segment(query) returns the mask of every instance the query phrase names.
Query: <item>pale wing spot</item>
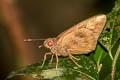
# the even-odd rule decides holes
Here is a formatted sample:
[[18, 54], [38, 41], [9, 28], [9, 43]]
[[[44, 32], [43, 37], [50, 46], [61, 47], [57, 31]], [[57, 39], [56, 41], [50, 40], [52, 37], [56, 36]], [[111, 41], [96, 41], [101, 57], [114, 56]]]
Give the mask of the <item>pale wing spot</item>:
[[107, 18], [106, 17], [105, 15], [101, 15], [96, 17], [96, 21], [98, 21], [98, 22], [102, 20], [103, 18]]

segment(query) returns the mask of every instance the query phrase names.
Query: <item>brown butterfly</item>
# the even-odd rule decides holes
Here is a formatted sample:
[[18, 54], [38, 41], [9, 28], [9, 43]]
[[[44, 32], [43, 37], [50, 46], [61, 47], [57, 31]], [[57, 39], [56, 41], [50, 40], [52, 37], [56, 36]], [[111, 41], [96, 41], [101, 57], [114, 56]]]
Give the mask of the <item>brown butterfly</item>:
[[[63, 57], [69, 56], [69, 57], [78, 67], [82, 67], [77, 63], [74, 61], [79, 59], [77, 59], [73, 56], [71, 55], [87, 54], [95, 50], [98, 38], [100, 34], [103, 29], [106, 22], [106, 15], [102, 14], [100, 15], [94, 16], [77, 24], [78, 25], [75, 25], [71, 28], [65, 31], [56, 37], [54, 38], [49, 38], [44, 41], [44, 45], [45, 47], [50, 49], [51, 52], [47, 53], [45, 53], [43, 63], [42, 65], [43, 67], [46, 59], [46, 55], [52, 55], [52, 57], [50, 62], [51, 64], [54, 54], [56, 57], [56, 70], [58, 66], [58, 56], [65, 56]], [[25, 41], [31, 41], [36, 39], [28, 39]]]

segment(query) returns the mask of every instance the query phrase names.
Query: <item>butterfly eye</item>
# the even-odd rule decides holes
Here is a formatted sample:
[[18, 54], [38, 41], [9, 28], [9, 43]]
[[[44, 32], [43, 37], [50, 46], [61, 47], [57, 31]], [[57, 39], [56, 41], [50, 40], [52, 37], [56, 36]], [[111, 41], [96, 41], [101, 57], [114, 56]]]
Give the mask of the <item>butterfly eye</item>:
[[49, 41], [48, 44], [48, 46], [52, 46], [53, 45], [52, 41]]

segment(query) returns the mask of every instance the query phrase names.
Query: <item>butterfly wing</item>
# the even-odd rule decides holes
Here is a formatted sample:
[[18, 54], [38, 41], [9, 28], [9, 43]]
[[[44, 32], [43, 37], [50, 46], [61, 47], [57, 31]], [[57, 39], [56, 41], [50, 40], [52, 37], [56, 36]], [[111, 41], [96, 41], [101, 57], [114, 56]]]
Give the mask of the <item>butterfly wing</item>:
[[78, 24], [67, 30], [61, 34], [56, 38], [57, 40], [57, 45], [59, 45], [63, 51], [64, 48], [64, 50], [68, 50], [71, 54], [86, 54], [92, 51], [96, 48], [97, 41], [100, 34], [103, 29], [106, 22], [106, 15], [102, 15], [104, 14], [100, 15], [94, 16], [82, 22], [81, 22]]

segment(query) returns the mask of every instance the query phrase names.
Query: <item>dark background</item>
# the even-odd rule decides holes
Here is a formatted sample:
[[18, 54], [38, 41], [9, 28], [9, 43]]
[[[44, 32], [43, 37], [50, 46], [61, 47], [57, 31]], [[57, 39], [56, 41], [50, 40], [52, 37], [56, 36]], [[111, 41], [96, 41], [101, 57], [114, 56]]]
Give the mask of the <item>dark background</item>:
[[[111, 10], [114, 5], [114, 1], [116, 0], [17, 0], [13, 3], [15, 4], [19, 14], [20, 14], [19, 20], [22, 25], [20, 28], [22, 28], [24, 32], [22, 36], [25, 38], [44, 38], [55, 37], [62, 32], [67, 29], [80, 22], [81, 21], [86, 19], [92, 16], [99, 14], [105, 14], [111, 11]], [[23, 45], [26, 45], [30, 48], [27, 50], [32, 49], [32, 51], [33, 52], [24, 54], [19, 51], [14, 43], [14, 39], [18, 38], [16, 37], [11, 37], [10, 33], [11, 35], [10, 29], [13, 30], [11, 26], [11, 28], [8, 28], [6, 24], [2, 11], [2, 8], [0, 8], [0, 32], [0, 80], [3, 80], [8, 74], [8, 73], [21, 67], [25, 66], [29, 64], [34, 63], [41, 60], [45, 52], [48, 52], [43, 48], [40, 49], [36, 46], [43, 44], [43, 41], [29, 42], [28, 42]], [[19, 79], [21, 78], [17, 77], [10, 80], [23, 80], [23, 78]]]

